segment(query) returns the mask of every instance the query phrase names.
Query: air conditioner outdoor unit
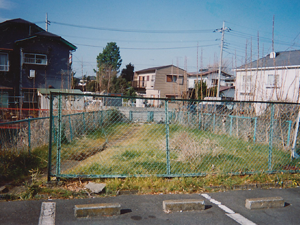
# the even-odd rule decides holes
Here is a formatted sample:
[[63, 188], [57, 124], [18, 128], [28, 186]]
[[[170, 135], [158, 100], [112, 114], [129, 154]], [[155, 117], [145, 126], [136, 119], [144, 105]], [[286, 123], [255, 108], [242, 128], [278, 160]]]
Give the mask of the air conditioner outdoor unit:
[[30, 76], [28, 77], [32, 78], [35, 78], [36, 72], [35, 70], [30, 70]]

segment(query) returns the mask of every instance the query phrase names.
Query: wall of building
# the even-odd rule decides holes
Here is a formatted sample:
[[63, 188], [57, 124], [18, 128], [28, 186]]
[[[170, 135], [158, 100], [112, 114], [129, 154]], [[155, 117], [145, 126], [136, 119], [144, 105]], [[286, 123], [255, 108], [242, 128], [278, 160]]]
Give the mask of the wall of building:
[[[279, 101], [298, 102], [299, 92], [299, 81], [300, 69], [289, 69], [285, 68], [283, 69], [278, 68], [275, 70], [270, 70], [246, 71], [237, 71], [236, 84], [236, 89], [235, 100], [241, 100], [264, 101], [268, 101], [272, 100], [275, 101]], [[268, 76], [274, 74], [278, 75], [278, 79], [279, 81], [276, 86], [268, 85]], [[249, 82], [244, 82], [245, 79]], [[243, 76], [248, 77], [244, 79]]]

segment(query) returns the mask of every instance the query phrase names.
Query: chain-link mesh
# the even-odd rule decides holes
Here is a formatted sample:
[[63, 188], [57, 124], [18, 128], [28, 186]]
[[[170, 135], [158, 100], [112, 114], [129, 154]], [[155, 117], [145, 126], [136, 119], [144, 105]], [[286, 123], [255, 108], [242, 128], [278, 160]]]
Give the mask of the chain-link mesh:
[[[203, 175], [211, 173], [226, 173], [239, 174], [284, 171], [299, 171], [299, 159], [291, 158], [299, 109], [299, 105], [282, 103], [220, 102], [172, 100], [159, 99], [159, 107], [136, 107], [134, 103], [137, 99], [130, 99], [119, 97], [94, 96], [87, 101], [84, 96], [62, 95], [60, 102], [57, 95], [53, 101], [53, 108], [51, 154], [52, 164], [51, 175], [61, 177], [105, 177], [140, 176], [170, 176]], [[82, 100], [82, 108], [74, 110], [71, 106], [74, 102]], [[138, 101], [148, 101], [142, 99]]]

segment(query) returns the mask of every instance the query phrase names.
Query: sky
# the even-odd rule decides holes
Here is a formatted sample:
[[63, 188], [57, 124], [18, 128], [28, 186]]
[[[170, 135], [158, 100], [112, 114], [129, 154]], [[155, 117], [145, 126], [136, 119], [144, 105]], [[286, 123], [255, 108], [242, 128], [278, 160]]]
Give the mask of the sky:
[[73, 69], [79, 78], [83, 75], [94, 76], [94, 70], [97, 66], [96, 58], [109, 42], [115, 42], [120, 49], [120, 53], [122, 60], [121, 71], [129, 63], [133, 64], [136, 71], [152, 67], [168, 65], [172, 64], [188, 71], [193, 72], [219, 63], [221, 39], [222, 35], [220, 31], [224, 21], [226, 30], [224, 34], [223, 65], [230, 69], [269, 54], [272, 50], [272, 34], [274, 21], [274, 51], [300, 50], [300, 0], [294, 0], [262, 0], [213, 0], [209, 1], [201, 0], [87, 0], [0, 0], [0, 22], [11, 19], [20, 18], [32, 22], [45, 29], [45, 19], [47, 13], [49, 22], [48, 31], [58, 35], [77, 46], [77, 50], [73, 54]]

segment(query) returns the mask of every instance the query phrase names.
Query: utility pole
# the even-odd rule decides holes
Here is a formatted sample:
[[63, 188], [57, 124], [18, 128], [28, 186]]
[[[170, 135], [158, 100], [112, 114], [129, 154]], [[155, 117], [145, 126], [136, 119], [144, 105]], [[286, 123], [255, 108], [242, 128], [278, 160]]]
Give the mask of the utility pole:
[[217, 97], [220, 97], [220, 83], [221, 77], [222, 61], [223, 50], [224, 40], [224, 34], [226, 30], [228, 32], [232, 29], [225, 27], [225, 21], [223, 21], [223, 27], [221, 29], [217, 29], [213, 32], [218, 32], [222, 33], [221, 43], [220, 56], [219, 64], [218, 77], [217, 95]]
[[48, 19], [48, 13], [46, 13], [46, 17], [45, 24], [47, 33], [48, 31], [48, 25], [50, 25], [50, 21]]

